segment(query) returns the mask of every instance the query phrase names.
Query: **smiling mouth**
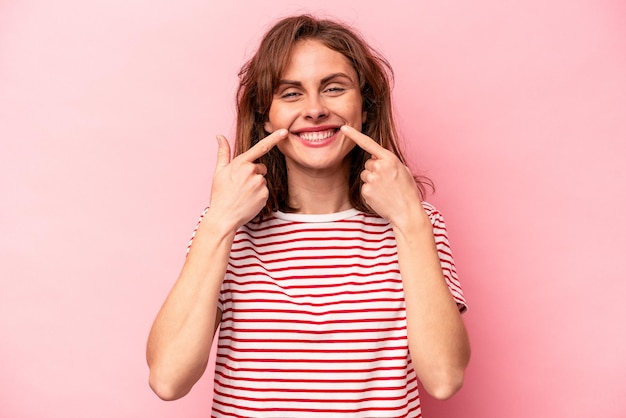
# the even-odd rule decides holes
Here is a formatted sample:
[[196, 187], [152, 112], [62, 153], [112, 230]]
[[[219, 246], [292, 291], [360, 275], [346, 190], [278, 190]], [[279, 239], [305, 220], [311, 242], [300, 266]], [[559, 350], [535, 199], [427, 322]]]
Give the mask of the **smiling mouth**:
[[302, 132], [296, 133], [300, 138], [308, 142], [321, 142], [333, 136], [339, 129], [327, 129], [327, 130], [311, 132]]

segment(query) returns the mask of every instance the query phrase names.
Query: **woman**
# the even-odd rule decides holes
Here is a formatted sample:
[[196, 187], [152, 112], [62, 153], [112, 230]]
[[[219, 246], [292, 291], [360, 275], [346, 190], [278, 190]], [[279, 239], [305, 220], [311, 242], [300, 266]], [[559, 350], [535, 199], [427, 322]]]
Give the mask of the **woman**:
[[262, 417], [308, 416], [353, 417], [421, 416], [418, 382], [435, 398], [447, 399], [461, 387], [469, 356], [469, 343], [460, 313], [466, 307], [448, 247], [443, 218], [431, 205], [421, 202], [423, 184], [412, 176], [399, 149], [391, 110], [389, 65], [354, 32], [342, 24], [305, 15], [283, 19], [267, 32], [255, 56], [241, 69], [235, 157], [231, 159], [227, 138], [218, 135], [218, 154], [211, 195], [211, 203], [198, 224], [182, 272], [157, 317], [150, 334], [147, 351], [151, 387], [162, 399], [176, 399], [185, 395], [205, 371], [214, 335], [220, 324], [212, 415], [220, 417], [245, 416]]

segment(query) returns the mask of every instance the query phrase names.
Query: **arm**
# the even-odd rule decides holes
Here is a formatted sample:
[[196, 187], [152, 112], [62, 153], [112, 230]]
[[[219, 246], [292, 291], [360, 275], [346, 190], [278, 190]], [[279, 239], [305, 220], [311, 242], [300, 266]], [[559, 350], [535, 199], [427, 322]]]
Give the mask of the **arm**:
[[366, 163], [361, 175], [363, 183], [361, 192], [368, 205], [391, 223], [395, 233], [406, 306], [408, 343], [414, 368], [426, 391], [437, 399], [446, 399], [453, 395], [462, 385], [465, 369], [469, 361], [470, 351], [466, 330], [457, 306], [445, 282], [433, 234], [432, 225], [421, 204], [419, 194], [412, 175], [396, 156], [365, 135], [347, 126], [342, 126], [341, 131], [372, 156]]
[[266, 203], [268, 194], [264, 176], [267, 171], [266, 166], [253, 162], [286, 137], [286, 130], [279, 130], [260, 141], [246, 152], [231, 160], [228, 142], [224, 137], [218, 136], [218, 154], [211, 195], [212, 206], [203, 217], [198, 227], [185, 263], [177, 280], [156, 318], [149, 335], [146, 354], [150, 372], [149, 383], [154, 392], [164, 400], [178, 399], [188, 393], [205, 371], [215, 331], [221, 320], [221, 314], [217, 306], [220, 289], [227, 268], [231, 246], [237, 229], [252, 219]]
[[217, 224], [209, 210], [205, 215], [199, 225], [188, 255], [178, 279], [154, 321], [147, 344], [147, 359], [150, 370], [149, 382], [152, 389], [163, 400], [174, 400], [186, 395], [205, 371], [214, 335], [222, 316], [216, 305], [227, 264], [234, 233]]
[[399, 261], [405, 295], [409, 349], [415, 370], [428, 393], [438, 399], [448, 399], [461, 388], [470, 355], [469, 341], [461, 315], [445, 281], [433, 235], [431, 222], [420, 204], [417, 211], [413, 209], [410, 216], [400, 224], [393, 225], [397, 244]]

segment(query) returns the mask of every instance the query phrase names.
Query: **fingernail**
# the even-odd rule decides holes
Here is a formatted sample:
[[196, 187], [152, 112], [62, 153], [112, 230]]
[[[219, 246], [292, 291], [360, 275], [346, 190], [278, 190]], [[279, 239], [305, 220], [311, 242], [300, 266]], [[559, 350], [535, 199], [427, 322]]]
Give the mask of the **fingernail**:
[[347, 125], [342, 125], [340, 128], [341, 131], [345, 132], [349, 129], [347, 129]]
[[285, 129], [280, 129], [278, 132], [279, 136], [286, 136], [287, 134], [287, 130]]

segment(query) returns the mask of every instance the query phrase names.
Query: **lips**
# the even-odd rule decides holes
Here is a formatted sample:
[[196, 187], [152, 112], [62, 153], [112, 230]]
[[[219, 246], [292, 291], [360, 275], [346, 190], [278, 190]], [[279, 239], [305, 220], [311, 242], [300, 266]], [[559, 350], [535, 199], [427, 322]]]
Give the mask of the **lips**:
[[334, 128], [322, 130], [314, 131], [301, 131], [297, 133], [300, 138], [308, 142], [321, 142], [333, 136], [339, 129]]

